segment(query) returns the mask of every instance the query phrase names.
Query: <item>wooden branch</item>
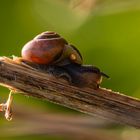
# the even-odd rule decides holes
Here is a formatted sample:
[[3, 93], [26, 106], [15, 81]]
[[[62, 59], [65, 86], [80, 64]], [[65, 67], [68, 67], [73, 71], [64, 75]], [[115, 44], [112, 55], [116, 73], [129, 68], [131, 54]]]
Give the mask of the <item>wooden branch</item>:
[[135, 127], [140, 128], [140, 100], [109, 90], [108, 89], [100, 88], [96, 90], [89, 88], [80, 88], [73, 86], [69, 85], [68, 83], [56, 78], [50, 74], [48, 74], [32, 69], [29, 68], [17, 63], [10, 59], [5, 57], [1, 57], [0, 60], [0, 81], [1, 85], [20, 91], [21, 93], [22, 94], [39, 98], [48, 100], [49, 101], [71, 108], [78, 111], [103, 118], [109, 119], [109, 120]]

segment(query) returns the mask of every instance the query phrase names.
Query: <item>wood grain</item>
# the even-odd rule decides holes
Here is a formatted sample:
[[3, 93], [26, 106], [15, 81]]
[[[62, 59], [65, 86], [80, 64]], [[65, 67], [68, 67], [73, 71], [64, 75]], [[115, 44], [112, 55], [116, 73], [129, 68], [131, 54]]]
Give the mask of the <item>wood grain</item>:
[[5, 57], [1, 57], [0, 60], [0, 84], [7, 87], [20, 92], [21, 94], [35, 97], [47, 100], [73, 109], [82, 112], [95, 116], [97, 116], [101, 118], [105, 118], [111, 121], [113, 121], [135, 127], [140, 128], [140, 100], [135, 98], [130, 97], [123, 94], [106, 89], [102, 88], [100, 88], [97, 90], [92, 89], [87, 87], [88, 88], [80, 88], [73, 86], [70, 85], [66, 82], [60, 79], [55, 78], [55, 77], [50, 74], [44, 73], [31, 68], [25, 67], [24, 65], [16, 63], [11, 59]]

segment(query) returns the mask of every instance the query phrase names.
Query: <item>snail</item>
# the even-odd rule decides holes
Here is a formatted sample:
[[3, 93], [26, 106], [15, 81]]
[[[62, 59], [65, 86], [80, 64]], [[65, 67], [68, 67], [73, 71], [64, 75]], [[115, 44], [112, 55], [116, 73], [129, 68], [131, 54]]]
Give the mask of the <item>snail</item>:
[[108, 77], [108, 76], [100, 71], [99, 68], [93, 66], [89, 66], [83, 65], [82, 66], [83, 62], [82, 56], [79, 51], [76, 47], [68, 43], [65, 39], [55, 32], [51, 31], [46, 31], [36, 36], [35, 38], [24, 45], [21, 52], [22, 60], [25, 64], [29, 65], [37, 69], [45, 71], [49, 73], [53, 73], [53, 75], [62, 78], [66, 79], [73, 85], [81, 87], [90, 87], [96, 89], [98, 88], [102, 81], [102, 76], [109, 78]]

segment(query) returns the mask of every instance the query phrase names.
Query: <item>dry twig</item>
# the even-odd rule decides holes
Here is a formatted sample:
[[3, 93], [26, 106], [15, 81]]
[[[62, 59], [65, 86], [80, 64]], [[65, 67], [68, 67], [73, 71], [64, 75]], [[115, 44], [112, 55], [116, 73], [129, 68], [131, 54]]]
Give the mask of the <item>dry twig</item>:
[[82, 112], [92, 115], [94, 115], [124, 124], [135, 127], [140, 128], [140, 100], [106, 89], [100, 88], [97, 90], [92, 89], [88, 88], [80, 88], [72, 86], [65, 82], [60, 79], [60, 80], [49, 74], [48, 74], [25, 67], [23, 65], [19, 64], [18, 64], [12, 60], [5, 57], [1, 57], [0, 62], [0, 81], [1, 85], [14, 89], [21, 92], [21, 94], [22, 94], [48, 100], [79, 111]]

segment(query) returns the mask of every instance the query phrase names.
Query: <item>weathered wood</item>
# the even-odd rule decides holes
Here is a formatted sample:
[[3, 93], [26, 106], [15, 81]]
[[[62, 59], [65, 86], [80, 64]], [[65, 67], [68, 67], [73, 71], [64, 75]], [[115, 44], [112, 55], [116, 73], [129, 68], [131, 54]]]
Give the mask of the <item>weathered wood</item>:
[[85, 113], [103, 118], [109, 119], [109, 120], [135, 127], [140, 128], [140, 100], [135, 98], [130, 97], [107, 89], [101, 88], [97, 90], [96, 90], [89, 88], [80, 88], [73, 86], [69, 85], [68, 83], [58, 79], [51, 75], [32, 69], [29, 68], [17, 63], [12, 60], [5, 57], [1, 57], [0, 60], [0, 81], [1, 85], [20, 91], [20, 93], [26, 95], [35, 97], [48, 100], [49, 101], [80, 111]]

